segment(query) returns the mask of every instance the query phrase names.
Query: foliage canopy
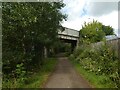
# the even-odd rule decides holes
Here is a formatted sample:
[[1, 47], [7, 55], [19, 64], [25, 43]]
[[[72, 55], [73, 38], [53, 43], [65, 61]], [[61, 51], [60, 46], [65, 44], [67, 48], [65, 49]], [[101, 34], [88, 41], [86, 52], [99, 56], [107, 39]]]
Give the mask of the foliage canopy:
[[103, 24], [97, 21], [93, 20], [92, 22], [86, 23], [85, 21], [84, 25], [83, 25], [81, 30], [80, 31], [80, 42], [83, 43], [91, 43], [98, 42], [104, 39], [105, 37], [105, 35], [113, 35], [114, 34], [113, 29], [112, 27], [103, 25]]
[[66, 15], [63, 15], [61, 11], [59, 10], [65, 6], [65, 4], [61, 2], [42, 2], [38, 3], [30, 2], [25, 3], [19, 2], [13, 2], [15, 3], [9, 2], [3, 2], [2, 5], [2, 21], [3, 39], [3, 54], [2, 52], [3, 58], [3, 72], [6, 73], [10, 73], [15, 70], [16, 67], [18, 63], [19, 64], [23, 63], [23, 65], [27, 70], [31, 68], [28, 66], [41, 65], [42, 63], [42, 59], [44, 55], [44, 47], [51, 47], [54, 42], [57, 41], [58, 28], [61, 27], [61, 23], [63, 19], [66, 19]]

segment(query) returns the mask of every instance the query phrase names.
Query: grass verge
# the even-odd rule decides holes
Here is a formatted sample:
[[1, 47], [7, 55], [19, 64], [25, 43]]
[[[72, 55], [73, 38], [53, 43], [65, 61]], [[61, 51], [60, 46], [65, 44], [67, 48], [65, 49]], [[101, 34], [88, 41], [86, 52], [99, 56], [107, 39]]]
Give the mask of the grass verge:
[[32, 82], [26, 85], [23, 86], [26, 88], [42, 88], [44, 83], [45, 83], [48, 78], [48, 77], [54, 69], [54, 68], [56, 64], [56, 59], [54, 58], [50, 58], [46, 60], [44, 65], [43, 66], [42, 68], [41, 66], [41, 70], [33, 75], [34, 76], [30, 77], [28, 81], [30, 82]]
[[58, 61], [54, 58], [49, 58], [45, 60], [44, 61], [44, 65], [41, 67], [39, 68], [41, 69], [37, 68], [38, 69], [33, 72], [32, 73], [31, 75], [27, 76], [27, 80], [26, 78], [25, 83], [20, 83], [13, 79], [10, 79], [6, 81], [3, 81], [3, 88], [42, 88], [44, 83], [45, 83], [48, 78], [48, 77], [54, 69], [55, 66], [57, 62]]
[[92, 88], [116, 88], [115, 85], [107, 76], [103, 75], [97, 75], [93, 72], [90, 72], [86, 70], [77, 62], [73, 60], [71, 60], [72, 65], [73, 64], [75, 68], [78, 72], [80, 74], [87, 80], [89, 80], [87, 81], [91, 84]]

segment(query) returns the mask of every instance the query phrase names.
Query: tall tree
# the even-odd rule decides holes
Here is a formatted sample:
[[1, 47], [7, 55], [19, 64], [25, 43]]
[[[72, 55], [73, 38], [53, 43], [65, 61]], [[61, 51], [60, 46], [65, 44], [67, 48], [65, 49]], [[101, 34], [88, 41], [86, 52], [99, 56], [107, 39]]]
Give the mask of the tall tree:
[[60, 11], [61, 8], [64, 7], [64, 3], [60, 2], [46, 2], [34, 3], [30, 2], [24, 3], [19, 2], [11, 3], [13, 2], [7, 3], [9, 2], [4, 2], [2, 8], [2, 12], [3, 30], [3, 71], [5, 71], [5, 72], [14, 70], [17, 64], [22, 63], [27, 67], [33, 64], [37, 64], [42, 62], [41, 59], [43, 57], [44, 47], [45, 46], [47, 47], [52, 46], [52, 42], [53, 44], [56, 39], [57, 41], [57, 35], [58, 29], [61, 25], [61, 21], [66, 18], [66, 15], [63, 15]]
[[104, 38], [105, 35], [103, 31], [102, 30], [102, 23], [101, 23], [97, 21], [93, 20], [94, 21], [90, 23], [86, 23], [85, 21], [84, 25], [83, 25], [81, 30], [80, 31], [80, 42], [83, 43], [83, 42], [86, 43], [92, 43], [100, 41]]
[[107, 35], [114, 35], [114, 31], [112, 27], [110, 26], [108, 26], [102, 25], [102, 29], [107, 37]]

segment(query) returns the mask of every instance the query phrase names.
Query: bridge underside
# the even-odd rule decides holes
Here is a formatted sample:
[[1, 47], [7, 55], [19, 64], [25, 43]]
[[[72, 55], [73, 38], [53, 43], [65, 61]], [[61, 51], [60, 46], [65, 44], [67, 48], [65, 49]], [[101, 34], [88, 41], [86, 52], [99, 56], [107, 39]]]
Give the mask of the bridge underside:
[[68, 28], [64, 27], [65, 30], [63, 31], [59, 31], [58, 34], [58, 38], [60, 38], [60, 40], [66, 43], [71, 43], [71, 50], [72, 52], [77, 45], [79, 37], [79, 31]]
[[66, 43], [70, 43], [71, 45], [71, 51], [72, 53], [77, 45], [77, 40], [73, 40], [60, 38], [60, 40]]

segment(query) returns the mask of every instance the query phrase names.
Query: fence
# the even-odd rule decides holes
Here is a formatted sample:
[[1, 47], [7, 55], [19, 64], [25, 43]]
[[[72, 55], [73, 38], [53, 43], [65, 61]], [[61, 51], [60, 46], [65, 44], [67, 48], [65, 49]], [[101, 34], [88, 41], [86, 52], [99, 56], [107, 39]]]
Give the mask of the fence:
[[[118, 39], [108, 40], [107, 39], [106, 44], [113, 47], [114, 48], [112, 49], [119, 50], [120, 53], [120, 38], [116, 38]], [[99, 48], [100, 46], [104, 44], [104, 42], [96, 42], [98, 43], [94, 43], [90, 44], [92, 48]], [[118, 49], [118, 47], [119, 47], [119, 48]]]

